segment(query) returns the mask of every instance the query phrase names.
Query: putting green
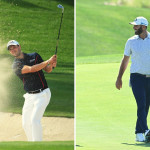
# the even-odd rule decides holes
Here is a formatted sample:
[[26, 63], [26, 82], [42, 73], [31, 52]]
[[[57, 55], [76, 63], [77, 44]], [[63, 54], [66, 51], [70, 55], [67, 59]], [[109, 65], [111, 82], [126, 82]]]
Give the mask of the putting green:
[[120, 91], [115, 88], [115, 83], [120, 63], [108, 63], [106, 64], [82, 64], [76, 66], [76, 136], [76, 140], [77, 150], [128, 150], [126, 149], [133, 150], [142, 150], [146, 147], [150, 147], [150, 144], [138, 143], [135, 142], [135, 134], [134, 134], [136, 118], [136, 103], [133, 96], [132, 92], [128, 85], [129, 77], [129, 66], [124, 75], [123, 80], [123, 87]]

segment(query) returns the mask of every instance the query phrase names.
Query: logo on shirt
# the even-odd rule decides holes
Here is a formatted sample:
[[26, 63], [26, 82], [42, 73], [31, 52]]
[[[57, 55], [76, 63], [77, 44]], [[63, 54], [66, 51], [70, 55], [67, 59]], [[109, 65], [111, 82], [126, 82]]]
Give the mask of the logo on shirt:
[[31, 61], [30, 59], [30, 63], [34, 62], [35, 60], [36, 59], [32, 59]]

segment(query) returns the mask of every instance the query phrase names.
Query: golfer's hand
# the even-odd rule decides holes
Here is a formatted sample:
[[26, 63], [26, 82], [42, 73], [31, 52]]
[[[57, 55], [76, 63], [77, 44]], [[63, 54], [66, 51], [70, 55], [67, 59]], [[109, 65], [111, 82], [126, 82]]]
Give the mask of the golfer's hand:
[[55, 68], [57, 64], [57, 56], [52, 65], [54, 68]]
[[57, 64], [57, 62], [55, 63], [54, 63], [51, 65], [55, 68]]
[[116, 87], [119, 91], [121, 87], [122, 89], [122, 79], [118, 78], [117, 77], [116, 83]]
[[55, 54], [55, 59], [52, 64], [52, 67], [55, 68], [57, 64], [57, 56]]
[[57, 57], [58, 56], [54, 55], [48, 60], [48, 63], [52, 65], [53, 63], [57, 62]]

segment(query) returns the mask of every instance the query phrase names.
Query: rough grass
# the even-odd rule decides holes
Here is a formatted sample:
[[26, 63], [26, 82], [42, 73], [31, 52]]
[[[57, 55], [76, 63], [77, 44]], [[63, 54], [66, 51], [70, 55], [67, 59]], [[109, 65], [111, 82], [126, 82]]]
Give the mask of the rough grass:
[[[1, 82], [0, 91], [1, 98], [0, 103], [3, 108], [1, 111], [7, 111], [17, 113], [21, 113], [24, 101], [23, 94], [25, 93], [22, 82], [14, 75], [11, 69], [11, 65], [13, 61], [13, 57], [10, 57], [9, 53], [6, 49], [6, 45], [8, 41], [13, 39], [17, 40], [20, 44], [23, 52], [27, 53], [36, 52], [40, 54], [44, 60], [49, 59], [53, 55], [55, 51], [58, 33], [60, 24], [61, 14], [61, 9], [57, 8], [57, 4], [62, 4], [65, 8], [63, 20], [61, 30], [59, 43], [58, 48], [58, 61], [57, 68], [55, 68], [51, 74], [45, 74], [47, 81], [52, 93], [51, 104], [47, 107], [45, 115], [48, 116], [53, 116], [74, 117], [74, 0], [64, 0], [66, 1], [57, 0], [0, 0], [0, 60], [1, 69], [0, 79], [3, 74], [5, 80]], [[5, 73], [10, 73], [9, 78]]]
[[149, 8], [150, 8], [150, 1], [148, 0], [141, 0], [143, 1], [139, 0], [111, 0], [111, 2], [109, 4], [123, 5], [133, 7]]
[[87, 0], [86, 3], [82, 0], [78, 2], [77, 1], [76, 22], [76, 32], [77, 36], [76, 45], [77, 43], [76, 50], [76, 57], [85, 56], [110, 55], [113, 54], [123, 54], [125, 44], [128, 38], [134, 35], [134, 32], [132, 28], [132, 25], [129, 25], [129, 22], [133, 21], [137, 16], [143, 16], [149, 19], [149, 9], [140, 8], [136, 8], [124, 6], [118, 6], [104, 5], [102, 2], [104, 1], [95, 0], [93, 4], [93, 1]]
[[41, 150], [42, 147], [42, 150], [74, 150], [74, 142], [72, 141], [67, 141], [63, 142], [58, 141], [56, 142], [0, 142], [0, 150], [21, 150], [19, 149], [24, 150]]

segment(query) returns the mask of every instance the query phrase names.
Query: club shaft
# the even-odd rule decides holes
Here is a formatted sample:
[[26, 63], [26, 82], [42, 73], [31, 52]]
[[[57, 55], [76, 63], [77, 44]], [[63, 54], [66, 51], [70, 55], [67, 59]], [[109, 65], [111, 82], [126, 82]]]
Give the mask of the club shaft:
[[[60, 24], [58, 36], [57, 41], [55, 53], [56, 56], [57, 52], [57, 51], [59, 39], [61, 27], [63, 16], [63, 10], [62, 13], [61, 20]], [[54, 70], [54, 67], [53, 68]]]
[[59, 39], [60, 33], [62, 23], [63, 15], [63, 11], [62, 13], [61, 20], [59, 30], [57, 41], [55, 54], [57, 54], [57, 51]]

